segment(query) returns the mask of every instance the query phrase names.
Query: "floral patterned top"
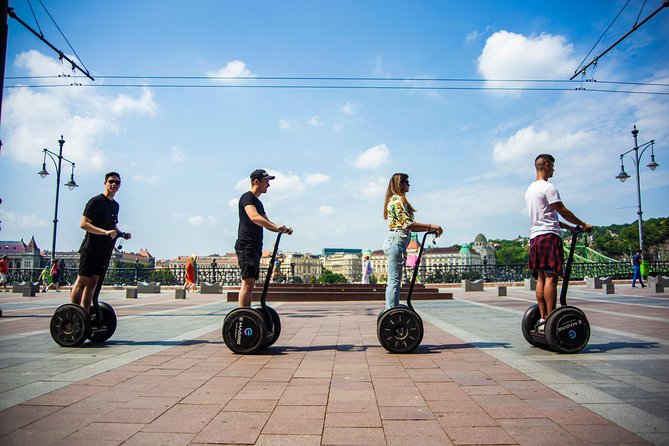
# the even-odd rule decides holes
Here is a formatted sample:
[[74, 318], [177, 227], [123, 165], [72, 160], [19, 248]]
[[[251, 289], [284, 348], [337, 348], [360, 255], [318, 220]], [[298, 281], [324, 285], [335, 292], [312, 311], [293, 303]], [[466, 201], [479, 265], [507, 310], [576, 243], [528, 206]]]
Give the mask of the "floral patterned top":
[[406, 229], [414, 223], [414, 217], [404, 199], [399, 195], [393, 195], [390, 199], [387, 206], [388, 221], [390, 230], [401, 229]]

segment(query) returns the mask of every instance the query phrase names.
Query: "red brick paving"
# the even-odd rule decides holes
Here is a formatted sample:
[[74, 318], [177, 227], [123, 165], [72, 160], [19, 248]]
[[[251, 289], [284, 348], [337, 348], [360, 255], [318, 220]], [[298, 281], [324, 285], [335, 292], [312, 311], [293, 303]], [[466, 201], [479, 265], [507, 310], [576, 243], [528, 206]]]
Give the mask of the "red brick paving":
[[207, 342], [176, 346], [0, 412], [0, 444], [54, 444], [195, 445], [202, 444], [378, 445], [561, 444], [645, 444], [644, 440], [553, 391], [490, 356], [427, 323], [423, 344], [443, 347], [402, 355], [389, 354], [378, 345], [375, 332], [376, 304], [362, 303], [297, 304], [281, 306], [283, 334], [273, 348], [253, 357], [232, 354], [221, 341], [219, 330], [201, 337]]

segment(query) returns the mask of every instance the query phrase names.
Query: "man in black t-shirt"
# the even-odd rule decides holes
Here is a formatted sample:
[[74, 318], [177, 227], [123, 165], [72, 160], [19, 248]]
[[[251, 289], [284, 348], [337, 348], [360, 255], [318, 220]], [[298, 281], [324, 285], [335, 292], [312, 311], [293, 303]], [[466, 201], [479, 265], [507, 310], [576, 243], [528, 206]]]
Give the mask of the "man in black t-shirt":
[[[121, 231], [117, 228], [119, 205], [114, 198], [121, 185], [120, 175], [115, 172], [110, 172], [105, 175], [105, 191], [89, 200], [85, 207], [81, 221], [80, 227], [86, 231], [84, 239], [79, 250], [80, 258], [78, 276], [71, 292], [70, 299], [71, 303], [80, 305], [89, 312], [92, 302], [93, 294], [100, 276], [104, 271], [112, 245]], [[130, 239], [131, 235], [126, 233], [125, 238]]]
[[256, 169], [250, 174], [251, 188], [240, 197], [239, 204], [239, 216], [238, 237], [235, 245], [235, 249], [241, 271], [242, 282], [239, 294], [239, 307], [250, 307], [252, 300], [252, 294], [255, 283], [259, 277], [263, 237], [263, 227], [274, 232], [292, 234], [292, 228], [281, 225], [276, 225], [267, 218], [262, 202], [258, 198], [261, 194], [266, 193], [270, 185], [269, 181], [275, 178], [262, 169]]

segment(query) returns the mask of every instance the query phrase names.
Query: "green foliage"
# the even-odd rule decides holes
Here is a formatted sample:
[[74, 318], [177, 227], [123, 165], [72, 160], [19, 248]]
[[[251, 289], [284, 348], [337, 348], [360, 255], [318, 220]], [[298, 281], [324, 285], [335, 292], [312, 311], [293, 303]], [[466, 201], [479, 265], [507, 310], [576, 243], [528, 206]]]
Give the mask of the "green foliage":
[[495, 252], [495, 259], [498, 265], [508, 265], [527, 264], [529, 253], [529, 246], [527, 240], [491, 240], [488, 242], [498, 246]]
[[339, 283], [347, 283], [346, 277], [344, 275], [335, 273], [323, 267], [320, 277], [318, 279], [318, 283], [326, 284]]
[[[629, 257], [638, 247], [638, 220], [630, 224], [614, 225], [595, 227], [592, 236], [591, 248], [604, 254], [611, 257]], [[652, 253], [656, 251], [659, 245], [666, 243], [669, 238], [669, 218], [664, 217], [662, 218], [655, 218], [644, 221], [643, 227], [644, 237], [644, 249]]]
[[169, 269], [158, 269], [151, 272], [150, 277], [150, 282], [159, 282], [162, 284], [171, 284], [176, 282], [176, 279], [173, 274]]

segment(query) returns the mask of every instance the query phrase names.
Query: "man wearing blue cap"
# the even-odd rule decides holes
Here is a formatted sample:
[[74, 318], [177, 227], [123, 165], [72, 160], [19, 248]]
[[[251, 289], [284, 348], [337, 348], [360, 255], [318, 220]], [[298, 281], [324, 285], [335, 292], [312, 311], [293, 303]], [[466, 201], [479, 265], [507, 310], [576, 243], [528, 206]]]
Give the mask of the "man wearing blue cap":
[[262, 203], [259, 199], [260, 195], [267, 192], [270, 186], [269, 181], [276, 178], [262, 169], [256, 169], [250, 174], [251, 188], [240, 197], [238, 206], [239, 212], [238, 238], [235, 244], [235, 249], [241, 271], [242, 282], [239, 294], [239, 307], [251, 307], [253, 289], [259, 277], [263, 237], [263, 227], [273, 232], [292, 234], [292, 228], [282, 225], [277, 225], [269, 220], [266, 214]]

